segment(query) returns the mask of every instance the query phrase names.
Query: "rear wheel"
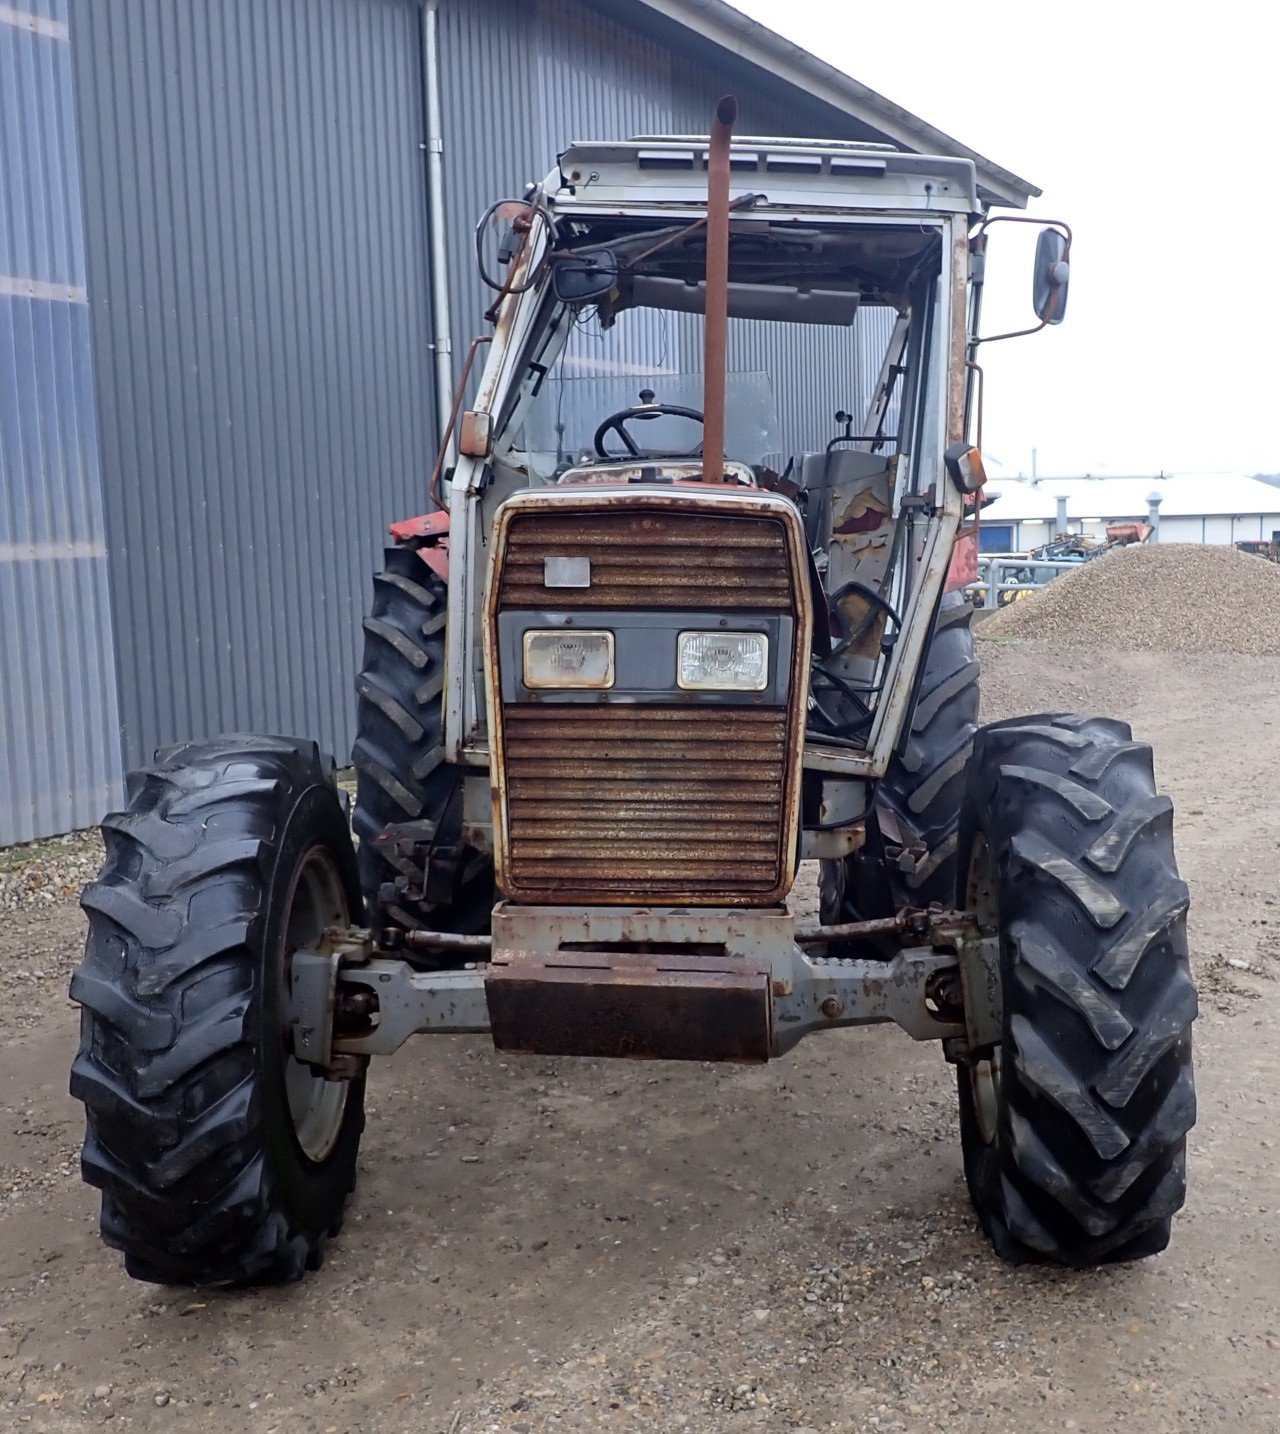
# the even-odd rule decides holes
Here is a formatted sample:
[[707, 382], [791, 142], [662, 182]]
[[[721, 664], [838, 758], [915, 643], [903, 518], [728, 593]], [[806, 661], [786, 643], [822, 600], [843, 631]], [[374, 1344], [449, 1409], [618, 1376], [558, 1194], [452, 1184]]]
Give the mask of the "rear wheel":
[[[477, 934], [488, 929], [494, 896], [492, 857], [456, 844], [461, 822], [462, 772], [444, 761], [442, 696], [445, 674], [445, 629], [447, 587], [408, 546], [389, 547], [384, 571], [375, 575], [373, 608], [365, 623], [364, 661], [357, 682], [357, 737], [352, 751], [358, 786], [353, 824], [359, 840], [358, 868], [372, 923]], [[428, 868], [436, 889], [428, 893]]]
[[1197, 1010], [1186, 941], [1187, 888], [1178, 875], [1173, 850], [1171, 801], [1155, 792], [1151, 748], [1132, 741], [1128, 725], [1110, 719], [1049, 715], [996, 724], [978, 733], [962, 822], [963, 899], [987, 934], [999, 938], [1003, 1003], [1002, 1040], [958, 1068], [961, 1134], [967, 1183], [982, 1224], [1001, 1256], [1082, 1267], [1134, 1259], [1165, 1249], [1173, 1216], [1185, 1199], [1185, 1138], [1195, 1118], [1190, 1029]]
[[285, 1014], [294, 951], [314, 948], [325, 928], [352, 924], [361, 904], [350, 833], [329, 760], [313, 744], [278, 738], [223, 738], [174, 748], [130, 780], [130, 806], [104, 819], [105, 865], [81, 899], [90, 923], [85, 957], [70, 986], [82, 1009], [81, 1046], [72, 1069], [71, 1093], [86, 1105], [83, 1177], [102, 1191], [101, 1234], [123, 1253], [129, 1274], [154, 1282], [217, 1285], [290, 1281], [321, 1262], [326, 1241], [340, 1226], [364, 1121], [364, 1079], [326, 1081], [293, 1058]]
[[822, 863], [822, 918], [827, 924], [890, 916], [905, 906], [926, 907], [934, 901], [952, 907], [957, 893], [957, 842], [965, 773], [977, 727], [979, 668], [971, 630], [972, 608], [960, 593], [945, 594], [927, 653], [910, 733], [877, 787], [874, 813], [868, 822], [866, 846], [844, 860]]

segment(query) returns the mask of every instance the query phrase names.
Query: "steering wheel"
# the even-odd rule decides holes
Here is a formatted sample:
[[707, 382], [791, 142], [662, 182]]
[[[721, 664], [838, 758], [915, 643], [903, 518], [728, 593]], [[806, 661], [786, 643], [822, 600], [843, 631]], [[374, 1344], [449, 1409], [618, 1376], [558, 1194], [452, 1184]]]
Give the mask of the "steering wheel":
[[[654, 390], [644, 389], [639, 394], [640, 404], [614, 413], [601, 423], [594, 435], [594, 448], [599, 457], [605, 459], [656, 457], [668, 455], [640, 449], [625, 426], [632, 420], [647, 421], [663, 416], [672, 416], [704, 423], [704, 416], [700, 411], [681, 406], [655, 402]], [[616, 433], [626, 449], [626, 454], [611, 454], [605, 446], [605, 440], [611, 432]], [[700, 444], [681, 456], [695, 457], [702, 455]]]

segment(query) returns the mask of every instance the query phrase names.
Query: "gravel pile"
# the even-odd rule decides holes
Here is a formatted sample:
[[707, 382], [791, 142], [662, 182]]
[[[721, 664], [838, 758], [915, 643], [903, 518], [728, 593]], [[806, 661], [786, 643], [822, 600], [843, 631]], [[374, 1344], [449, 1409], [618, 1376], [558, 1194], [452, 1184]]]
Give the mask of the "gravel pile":
[[1119, 549], [1058, 577], [1041, 590], [1011, 604], [975, 629], [979, 636], [1042, 639], [1097, 649], [1260, 655], [1280, 655], [1280, 566], [1230, 548], [1187, 544], [1150, 544]]

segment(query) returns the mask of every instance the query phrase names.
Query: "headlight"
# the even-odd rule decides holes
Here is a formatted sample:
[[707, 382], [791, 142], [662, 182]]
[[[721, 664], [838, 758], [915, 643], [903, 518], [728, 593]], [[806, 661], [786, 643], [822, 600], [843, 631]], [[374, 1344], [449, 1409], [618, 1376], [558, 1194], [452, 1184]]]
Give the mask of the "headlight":
[[529, 630], [523, 636], [524, 685], [531, 689], [606, 689], [613, 686], [615, 678], [614, 651], [614, 633], [606, 631]]
[[759, 692], [768, 686], [768, 639], [764, 634], [723, 632], [682, 632], [678, 638], [677, 677], [679, 688], [687, 690], [734, 691]]

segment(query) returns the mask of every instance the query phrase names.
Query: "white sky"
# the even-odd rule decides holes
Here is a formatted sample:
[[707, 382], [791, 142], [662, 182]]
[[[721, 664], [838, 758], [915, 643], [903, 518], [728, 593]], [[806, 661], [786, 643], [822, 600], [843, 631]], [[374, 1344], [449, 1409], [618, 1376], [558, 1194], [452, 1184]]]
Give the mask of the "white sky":
[[[1044, 191], [1028, 212], [1067, 220], [1074, 233], [1069, 309], [1061, 326], [981, 351], [988, 378], [984, 444], [993, 476], [1029, 471], [1034, 446], [1041, 475], [1280, 471], [1280, 126], [1276, 54], [1280, 25], [1267, 5], [1236, 0], [1193, 5], [1186, 0], [1078, 0], [1056, 5], [1017, 0], [911, 0], [909, 5], [828, 0], [732, 0], [741, 9]], [[1029, 326], [1032, 225], [995, 229], [989, 251], [984, 333]]]

